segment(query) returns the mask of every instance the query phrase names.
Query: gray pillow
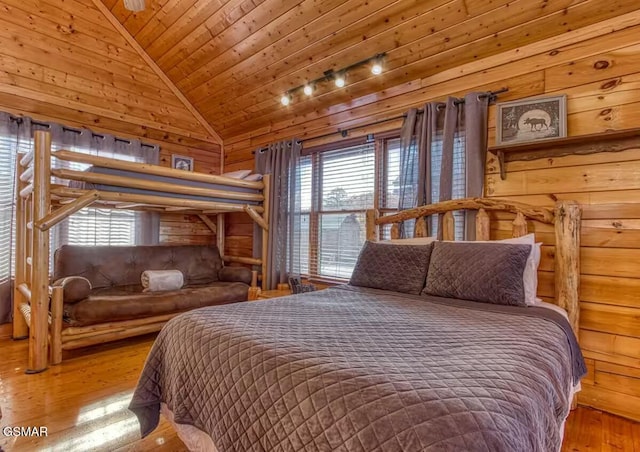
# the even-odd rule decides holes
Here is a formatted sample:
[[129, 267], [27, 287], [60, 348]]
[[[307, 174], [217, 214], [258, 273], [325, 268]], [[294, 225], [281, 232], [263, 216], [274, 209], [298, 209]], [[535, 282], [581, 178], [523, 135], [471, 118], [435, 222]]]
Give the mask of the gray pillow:
[[382, 244], [367, 241], [364, 245], [359, 256], [354, 270], [350, 280], [350, 285], [374, 288], [412, 294], [419, 294], [424, 286], [432, 248], [432, 244], [424, 245], [404, 245]]
[[468, 242], [464, 243], [448, 242], [436, 242], [432, 254], [425, 288], [422, 293], [436, 296], [476, 301], [496, 304], [526, 306], [523, 279], [523, 274], [531, 249], [530, 245], [484, 243]]

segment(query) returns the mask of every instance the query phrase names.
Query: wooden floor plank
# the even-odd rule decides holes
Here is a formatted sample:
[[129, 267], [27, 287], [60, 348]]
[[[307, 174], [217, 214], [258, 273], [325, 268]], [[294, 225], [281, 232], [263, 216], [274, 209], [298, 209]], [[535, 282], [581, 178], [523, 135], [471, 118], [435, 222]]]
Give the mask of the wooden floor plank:
[[[144, 439], [140, 439], [138, 419], [126, 409], [155, 335], [140, 337], [65, 353], [63, 363], [37, 375], [25, 375], [24, 370], [27, 363], [27, 342], [0, 338], [0, 407], [3, 411], [0, 426], [48, 426], [48, 437], [9, 438], [0, 434], [0, 451], [27, 451], [49, 449], [70, 451], [79, 450], [133, 452], [160, 451], [182, 452], [187, 450], [168, 422], [163, 417], [157, 429]], [[640, 424], [617, 416], [588, 408], [580, 407], [569, 416], [565, 429], [563, 452], [601, 452], [609, 451], [640, 452]]]

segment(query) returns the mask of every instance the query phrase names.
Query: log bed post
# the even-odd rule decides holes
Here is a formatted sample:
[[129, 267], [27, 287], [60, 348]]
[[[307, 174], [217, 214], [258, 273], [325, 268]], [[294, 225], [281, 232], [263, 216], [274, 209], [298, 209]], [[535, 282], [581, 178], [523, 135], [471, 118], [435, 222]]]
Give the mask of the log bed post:
[[261, 292], [261, 290], [259, 286], [258, 288], [257, 282], [258, 278], [257, 277], [257, 271], [253, 270], [255, 271], [252, 271], [252, 276], [250, 288], [248, 290], [248, 301], [254, 301], [258, 299]]
[[446, 241], [455, 241], [455, 219], [452, 210], [446, 212], [443, 216], [442, 225], [443, 230], [442, 233], [442, 239]]
[[393, 223], [391, 227], [390, 235], [392, 240], [399, 239], [400, 239], [400, 223]]
[[28, 301], [17, 287], [27, 282], [26, 260], [27, 256], [27, 244], [26, 240], [27, 230], [27, 220], [26, 205], [30, 201], [19, 194], [26, 187], [27, 182], [22, 180], [25, 169], [20, 162], [24, 154], [18, 154], [16, 161], [16, 220], [15, 238], [16, 242], [15, 251], [15, 276], [13, 294], [13, 322], [12, 335], [13, 339], [26, 339], [28, 336], [28, 326], [26, 321], [20, 310], [20, 306]]
[[427, 237], [428, 235], [428, 231], [427, 224], [425, 218], [426, 217], [420, 217], [416, 219], [414, 230], [414, 237], [418, 238]]
[[[32, 294], [29, 338], [29, 359], [27, 373], [37, 373], [46, 370], [48, 361], [48, 329], [49, 307], [49, 231], [32, 227], [33, 245], [31, 283], [30, 289]], [[35, 131], [34, 139], [33, 218], [34, 223], [42, 219], [49, 213], [50, 205], [50, 189], [51, 137], [48, 132]]]
[[579, 334], [579, 297], [580, 275], [580, 239], [581, 209], [578, 203], [571, 201], [559, 201], [555, 207], [555, 234], [556, 240], [555, 263], [555, 288], [557, 304], [569, 313], [569, 321], [577, 338]]
[[370, 209], [366, 211], [365, 223], [366, 221], [366, 241], [377, 241], [379, 236], [378, 231], [378, 226], [376, 222], [379, 216], [378, 210], [374, 209]]
[[522, 212], [518, 212], [512, 224], [512, 237], [515, 238], [521, 237], [527, 234], [527, 222], [525, 217]]
[[64, 289], [60, 286], [56, 286], [52, 288], [51, 301], [51, 322], [49, 339], [50, 337], [50, 361], [53, 366], [62, 362], [62, 339], [63, 305], [63, 295]]
[[476, 240], [481, 241], [486, 241], [490, 240], [490, 219], [485, 209], [480, 208], [477, 213], [475, 221], [476, 233]]

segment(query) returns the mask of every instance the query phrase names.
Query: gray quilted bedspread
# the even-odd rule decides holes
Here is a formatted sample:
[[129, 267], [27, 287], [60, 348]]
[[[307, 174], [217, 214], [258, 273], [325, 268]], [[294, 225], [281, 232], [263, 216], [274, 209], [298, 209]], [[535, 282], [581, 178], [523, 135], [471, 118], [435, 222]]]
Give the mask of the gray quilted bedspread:
[[161, 331], [148, 357], [130, 406], [140, 419], [143, 436], [158, 426], [160, 402], [166, 403], [179, 423], [190, 424], [209, 434], [220, 452], [271, 451], [555, 451], [560, 449], [562, 425], [570, 406], [569, 386], [584, 374], [584, 362], [567, 322], [551, 310], [484, 304], [432, 297], [347, 287], [253, 303], [242, 303], [198, 309], [174, 318]]

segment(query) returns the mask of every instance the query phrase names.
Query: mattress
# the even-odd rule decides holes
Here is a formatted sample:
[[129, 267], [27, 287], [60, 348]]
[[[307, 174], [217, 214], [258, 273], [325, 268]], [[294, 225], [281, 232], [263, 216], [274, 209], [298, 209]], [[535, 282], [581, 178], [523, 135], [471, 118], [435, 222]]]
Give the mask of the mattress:
[[139, 417], [143, 436], [156, 428], [162, 403], [177, 424], [190, 425], [210, 437], [218, 451], [263, 450], [427, 451], [539, 451], [560, 450], [563, 424], [570, 410], [572, 390], [587, 369], [569, 324], [561, 314], [545, 308], [505, 306], [344, 286], [322, 291], [271, 300], [200, 309], [174, 318], [161, 331], [150, 353], [129, 408]]
[[[232, 192], [260, 194], [260, 190], [248, 188], [223, 185], [196, 181], [192, 181], [170, 177], [155, 175], [123, 170], [92, 166], [85, 171], [93, 173], [107, 175], [129, 177], [156, 182], [162, 182], [185, 186], [203, 188], [214, 190], [223, 190]], [[114, 185], [96, 184], [78, 181], [69, 181], [69, 188], [90, 189], [96, 189], [101, 191], [149, 195], [213, 202], [222, 202], [239, 204], [258, 205], [259, 201], [253, 201], [237, 200], [225, 198], [162, 192], [158, 191], [116, 186]]]

